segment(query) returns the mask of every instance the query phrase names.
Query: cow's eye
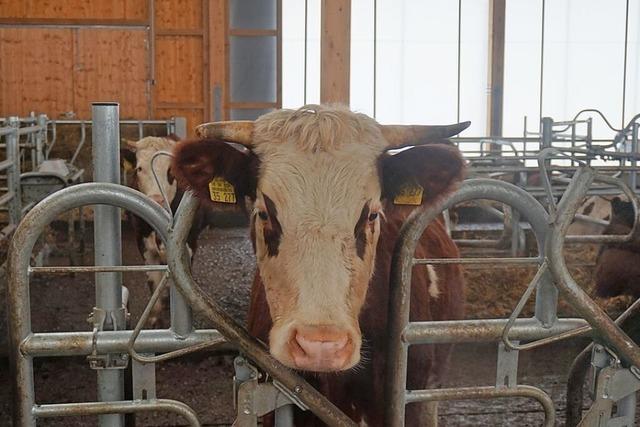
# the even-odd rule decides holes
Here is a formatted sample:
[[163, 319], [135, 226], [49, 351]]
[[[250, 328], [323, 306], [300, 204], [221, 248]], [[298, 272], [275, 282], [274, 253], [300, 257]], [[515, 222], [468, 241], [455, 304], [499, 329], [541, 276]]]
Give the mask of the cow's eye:
[[136, 172], [141, 172], [142, 171], [142, 167], [138, 166], [136, 169]]
[[371, 222], [375, 221], [378, 217], [378, 212], [371, 212], [369, 215], [368, 220]]
[[264, 221], [266, 221], [268, 218], [268, 213], [265, 211], [259, 211], [258, 214], [259, 218]]

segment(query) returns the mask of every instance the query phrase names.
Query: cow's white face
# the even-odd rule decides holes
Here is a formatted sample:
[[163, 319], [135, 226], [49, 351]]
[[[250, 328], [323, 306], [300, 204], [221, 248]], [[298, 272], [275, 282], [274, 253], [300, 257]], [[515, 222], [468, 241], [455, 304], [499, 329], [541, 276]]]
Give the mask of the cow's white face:
[[433, 200], [450, 191], [461, 177], [463, 163], [458, 151], [451, 146], [435, 145], [412, 148], [392, 157], [385, 152], [389, 145], [377, 123], [369, 117], [339, 108], [315, 106], [311, 109], [277, 111], [263, 116], [253, 124], [251, 150], [243, 154], [222, 141], [212, 140], [193, 141], [180, 144], [175, 150], [175, 169], [180, 179], [201, 197], [208, 198], [207, 184], [216, 175], [232, 183], [240, 195], [244, 194], [252, 198], [251, 228], [260, 276], [264, 285], [273, 324], [269, 336], [270, 351], [281, 362], [293, 368], [318, 372], [347, 370], [359, 363], [362, 339], [359, 318], [373, 272], [377, 244], [384, 215], [381, 210], [382, 198], [389, 198], [409, 180], [424, 187], [424, 200]]
[[[258, 267], [264, 284], [273, 322], [269, 343], [274, 356], [289, 366], [312, 371], [344, 370], [354, 366], [360, 361], [361, 338], [358, 318], [373, 271], [375, 251], [380, 229], [381, 211], [381, 190], [377, 159], [387, 146], [374, 121], [353, 115], [353, 123], [343, 123], [345, 130], [331, 122], [332, 128], [309, 130], [305, 142], [286, 136], [299, 134], [308, 117], [302, 117], [299, 124], [294, 120], [274, 135], [266, 128], [273, 125], [273, 118], [264, 124], [257, 122], [255, 134], [259, 135], [254, 151], [262, 161], [251, 223], [253, 229]], [[278, 143], [270, 142], [281, 137]]]
[[[130, 167], [134, 168], [134, 179], [133, 186], [156, 202], [164, 206], [162, 194], [159, 188], [162, 188], [170, 204], [175, 197], [177, 189], [177, 184], [171, 171], [171, 159], [167, 156], [161, 155], [155, 158], [153, 162], [153, 167], [158, 179], [157, 184], [152, 172], [152, 160], [154, 155], [160, 151], [166, 151], [171, 153], [177, 142], [173, 139], [161, 137], [146, 137], [136, 141], [127, 141], [127, 149], [123, 150], [122, 154], [126, 162], [130, 162]], [[135, 157], [128, 153], [134, 153]]]

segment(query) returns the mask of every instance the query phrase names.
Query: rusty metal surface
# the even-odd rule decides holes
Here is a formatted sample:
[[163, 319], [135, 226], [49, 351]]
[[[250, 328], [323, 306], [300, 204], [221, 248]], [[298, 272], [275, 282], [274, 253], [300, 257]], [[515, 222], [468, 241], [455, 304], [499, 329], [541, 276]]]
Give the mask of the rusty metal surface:
[[524, 397], [534, 399], [538, 401], [544, 409], [545, 417], [545, 427], [553, 427], [555, 424], [555, 411], [553, 402], [547, 393], [536, 387], [521, 385], [514, 387], [494, 387], [490, 386], [480, 387], [466, 387], [442, 389], [409, 391], [405, 394], [407, 403], [411, 403], [423, 401], [439, 401], [456, 400], [479, 399], [489, 399], [515, 397]]
[[200, 427], [201, 425], [195, 412], [185, 404], [174, 400], [164, 399], [150, 399], [148, 400], [120, 401], [102, 402], [92, 402], [57, 404], [35, 405], [33, 409], [33, 414], [39, 418], [64, 417], [73, 416], [92, 415], [136, 413], [155, 411], [166, 411], [175, 413], [181, 415], [188, 424], [193, 427]]

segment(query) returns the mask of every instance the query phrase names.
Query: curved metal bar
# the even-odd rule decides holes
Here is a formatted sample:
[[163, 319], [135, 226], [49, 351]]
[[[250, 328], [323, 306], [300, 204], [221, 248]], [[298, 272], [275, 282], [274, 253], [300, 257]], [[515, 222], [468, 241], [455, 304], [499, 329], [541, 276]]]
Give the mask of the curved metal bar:
[[612, 347], [625, 362], [640, 367], [640, 349], [588, 295], [573, 279], [567, 267], [563, 256], [564, 242], [564, 237], [573, 217], [579, 206], [581, 200], [596, 176], [596, 171], [588, 166], [577, 171], [565, 194], [558, 204], [557, 216], [551, 226], [550, 234], [547, 239], [545, 253], [560, 255], [546, 258], [557, 287], [563, 292], [569, 302], [578, 313], [593, 327], [595, 335]]
[[[548, 220], [548, 216], [541, 204], [525, 191], [512, 184], [501, 181], [486, 179], [472, 179], [464, 182], [458, 191], [441, 203], [424, 209], [415, 210], [407, 219], [401, 229], [395, 246], [391, 268], [391, 292], [389, 310], [389, 339], [388, 343], [389, 355], [385, 383], [385, 400], [388, 404], [385, 416], [385, 425], [394, 426], [402, 425], [404, 418], [408, 344], [402, 340], [409, 321], [410, 288], [415, 249], [418, 241], [429, 224], [444, 210], [464, 201], [476, 199], [488, 199], [508, 204], [521, 213], [522, 217], [530, 223], [535, 234], [541, 256], [544, 252], [544, 243]], [[538, 287], [536, 310], [536, 316], [544, 325], [551, 326], [555, 321], [556, 291], [551, 282], [547, 280]]]
[[226, 340], [220, 336], [213, 340], [199, 343], [172, 351], [156, 356], [144, 356], [136, 351], [136, 341], [150, 314], [152, 309], [161, 295], [168, 282], [168, 277], [169, 273], [165, 273], [153, 293], [136, 325], [127, 344], [127, 350], [131, 357], [141, 363], [156, 363], [179, 357], [217, 345], [226, 343]]
[[157, 411], [165, 411], [174, 413], [183, 417], [191, 427], [201, 427], [196, 413], [187, 405], [178, 401], [167, 399], [152, 399], [150, 400], [120, 401], [104, 402], [88, 402], [78, 403], [56, 404], [35, 405], [32, 410], [33, 415], [38, 418], [44, 418], [74, 416], [81, 416], [124, 413], [135, 413]]
[[167, 244], [167, 252], [169, 265], [175, 285], [193, 307], [212, 321], [221, 334], [231, 342], [237, 343], [239, 350], [244, 353], [262, 369], [283, 385], [310, 408], [322, 421], [331, 426], [349, 426], [353, 427], [357, 425], [301, 377], [271, 356], [267, 349], [244, 328], [219, 307], [217, 303], [207, 294], [200, 287], [193, 279], [190, 272], [187, 251], [184, 243], [188, 234], [190, 225], [200, 202], [190, 192], [186, 192], [176, 212], [176, 222]]
[[173, 155], [167, 151], [158, 151], [152, 156], [151, 161], [151, 169], [154, 180], [162, 196], [165, 207], [167, 211], [171, 213], [171, 207], [164, 188], [161, 185], [155, 169], [155, 162], [158, 157], [162, 156], [166, 156], [173, 159]]
[[116, 184], [100, 183], [89, 183], [72, 186], [54, 193], [37, 204], [23, 219], [17, 228], [9, 246], [8, 261], [8, 287], [7, 291], [9, 322], [9, 339], [13, 387], [14, 413], [14, 422], [18, 425], [35, 425], [31, 410], [34, 403], [33, 365], [31, 357], [21, 353], [20, 349], [21, 343], [32, 334], [31, 324], [29, 280], [29, 264], [34, 245], [46, 226], [62, 213], [81, 206], [95, 204], [109, 204], [131, 211], [135, 214], [146, 219], [162, 239], [166, 241], [168, 228], [171, 218], [167, 212], [140, 192]]
[[555, 424], [555, 410], [553, 402], [549, 395], [542, 390], [536, 387], [524, 385], [519, 385], [515, 387], [493, 387], [489, 386], [481, 387], [468, 387], [441, 389], [409, 391], [406, 394], [407, 403], [411, 403], [425, 401], [469, 400], [480, 399], [493, 399], [500, 398], [521, 397], [534, 399], [540, 403], [544, 410], [545, 416], [544, 427], [553, 427]]

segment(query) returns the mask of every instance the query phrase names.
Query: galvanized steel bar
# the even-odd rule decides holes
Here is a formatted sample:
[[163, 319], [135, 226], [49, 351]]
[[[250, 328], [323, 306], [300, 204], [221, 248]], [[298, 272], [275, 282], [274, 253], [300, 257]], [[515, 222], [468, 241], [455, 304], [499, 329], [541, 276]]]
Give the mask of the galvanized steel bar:
[[[88, 183], [68, 187], [49, 196], [39, 203], [26, 215], [17, 228], [10, 243], [8, 258], [7, 304], [9, 319], [9, 338], [13, 393], [13, 413], [15, 425], [35, 427], [35, 419], [32, 409], [35, 401], [32, 356], [28, 353], [22, 353], [21, 346], [23, 342], [28, 343], [32, 336], [31, 323], [28, 268], [33, 247], [47, 225], [59, 215], [72, 209], [86, 205], [109, 204], [128, 210], [145, 219], [162, 240], [166, 240], [167, 230], [171, 222], [168, 212], [142, 194], [132, 189], [114, 184], [98, 183]], [[38, 338], [45, 341], [44, 346], [52, 345], [57, 335], [41, 334]], [[64, 351], [68, 348], [66, 344], [60, 346], [60, 351]], [[151, 334], [150, 339], [156, 337]], [[107, 333], [106, 337], [112, 337]]]
[[18, 132], [19, 120], [17, 117], [9, 117], [8, 123], [12, 131], [5, 136], [6, 144], [6, 154], [7, 160], [12, 160], [12, 165], [7, 172], [7, 184], [8, 192], [14, 194], [8, 204], [8, 208], [10, 224], [17, 225], [20, 221], [22, 217], [20, 177], [21, 173], [20, 163], [19, 140]]
[[[93, 347], [94, 334], [90, 332], [77, 332], [35, 333], [28, 336], [22, 343], [20, 347], [22, 354], [32, 357], [49, 357], [86, 356], [92, 353]], [[135, 341], [134, 349], [140, 353], [147, 353], [151, 352], [162, 353], [174, 351], [201, 344], [224, 341], [224, 337], [215, 329], [197, 330], [188, 336], [178, 339], [172, 331], [167, 329], [159, 330], [143, 330]], [[128, 345], [133, 331], [129, 330], [122, 331], [103, 331], [95, 334], [95, 346], [99, 354], [116, 353], [127, 353]], [[223, 346], [217, 347], [215, 351], [228, 351], [234, 348], [233, 343], [228, 343]]]
[[281, 383], [294, 395], [307, 405], [321, 420], [330, 426], [355, 426], [357, 425], [301, 377], [275, 359], [262, 344], [253, 337], [224, 311], [218, 305], [209, 295], [205, 293], [193, 279], [188, 268], [188, 257], [185, 243], [191, 222], [200, 202], [188, 191], [183, 198], [176, 214], [177, 221], [173, 229], [169, 231], [170, 237], [167, 246], [168, 261], [175, 285], [185, 297], [192, 307], [207, 317], [227, 340], [236, 344], [241, 352], [245, 354], [261, 368], [268, 372], [273, 378]]
[[43, 418], [75, 416], [83, 416], [111, 414], [134, 413], [157, 411], [165, 411], [175, 413], [181, 416], [187, 421], [190, 426], [197, 427], [201, 426], [196, 413], [184, 403], [178, 401], [166, 399], [153, 399], [151, 400], [117, 401], [105, 402], [94, 402], [72, 403], [58, 404], [36, 405], [33, 409], [33, 413], [36, 417]]
[[430, 401], [464, 400], [489, 399], [517, 397], [522, 397], [534, 399], [540, 403], [544, 410], [545, 418], [544, 426], [549, 427], [555, 426], [555, 410], [552, 400], [547, 393], [536, 387], [521, 385], [514, 387], [493, 387], [489, 386], [479, 387], [469, 387], [423, 390], [409, 391], [405, 394], [407, 403]]
[[[405, 396], [407, 369], [408, 344], [403, 338], [409, 326], [410, 289], [415, 249], [419, 239], [428, 225], [432, 221], [444, 210], [464, 201], [478, 199], [493, 200], [510, 205], [521, 213], [524, 220], [529, 222], [535, 234], [540, 254], [544, 253], [544, 240], [547, 227], [548, 217], [541, 205], [529, 194], [512, 184], [488, 179], [472, 179], [464, 182], [459, 190], [441, 204], [413, 212], [402, 226], [395, 246], [391, 268], [391, 292], [389, 310], [389, 335], [388, 348], [389, 352], [385, 384], [385, 400], [387, 404], [385, 416], [385, 426], [402, 426], [405, 413]], [[541, 313], [547, 317], [555, 318], [555, 305], [551, 304], [552, 313]], [[542, 279], [539, 288], [554, 286]]]
[[416, 265], [431, 264], [435, 265], [450, 264], [513, 264], [520, 265], [539, 264], [544, 260], [539, 257], [512, 257], [508, 258], [492, 257], [487, 257], [485, 258], [451, 258], [429, 259], [414, 259], [412, 264]]
[[93, 273], [106, 272], [136, 272], [159, 271], [168, 271], [168, 267], [165, 265], [124, 265], [120, 266], [56, 266], [34, 267], [29, 267], [29, 273], [33, 274], [42, 273], [88, 273], [95, 272]]
[[[427, 321], [409, 323], [405, 329], [401, 338], [403, 342], [410, 345], [429, 344], [486, 342], [499, 342], [508, 319], [475, 319], [471, 320]], [[559, 319], [551, 328], [546, 328], [535, 318], [517, 319], [510, 331], [509, 336], [511, 340], [530, 341], [549, 337], [588, 326], [587, 322], [582, 319], [574, 318], [567, 318]], [[588, 330], [582, 333], [588, 334]]]
[[[120, 184], [120, 148], [119, 105], [115, 103], [92, 103], [92, 120], [94, 125], [92, 131], [92, 153], [94, 182]], [[112, 206], [99, 205], [94, 207], [94, 257], [96, 266], [114, 266], [122, 264], [121, 241], [121, 226], [120, 209]], [[127, 326], [122, 307], [122, 277], [120, 272], [95, 272], [96, 308], [106, 312], [106, 319], [104, 325], [93, 325], [99, 329], [122, 330]], [[120, 369], [102, 369], [97, 371], [98, 400], [102, 402], [111, 401], [120, 401], [124, 399], [124, 372]], [[124, 417], [119, 414], [100, 415], [99, 422], [100, 427], [124, 426]]]
[[[37, 122], [39, 129], [36, 135], [36, 165], [40, 165], [45, 159], [45, 152], [44, 148], [46, 140], [47, 126], [47, 116], [43, 114], [39, 114], [37, 117]], [[38, 169], [34, 166], [34, 170]]]

